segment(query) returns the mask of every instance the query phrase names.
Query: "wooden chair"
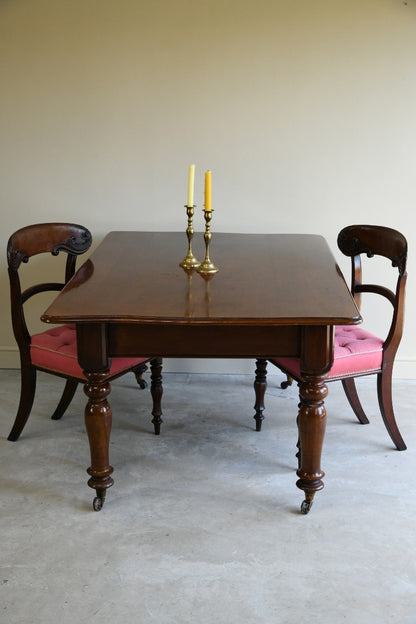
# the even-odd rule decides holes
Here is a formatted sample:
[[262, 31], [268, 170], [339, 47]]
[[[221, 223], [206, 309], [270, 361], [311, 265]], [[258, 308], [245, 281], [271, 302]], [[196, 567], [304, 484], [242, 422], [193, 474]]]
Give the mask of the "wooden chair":
[[[62, 396], [56, 409], [52, 416], [54, 420], [60, 419], [71, 402], [79, 383], [85, 383], [86, 379], [77, 361], [76, 330], [75, 325], [71, 324], [57, 326], [33, 335], [29, 333], [24, 311], [24, 304], [33, 296], [46, 291], [60, 291], [74, 274], [77, 256], [89, 250], [92, 240], [90, 232], [83, 226], [66, 223], [46, 223], [27, 226], [15, 232], [9, 239], [7, 248], [8, 268], [10, 283], [12, 323], [15, 338], [19, 347], [21, 367], [21, 389], [20, 400], [16, 417], [8, 439], [14, 442], [18, 439], [30, 415], [35, 395], [37, 369], [67, 379]], [[152, 376], [151, 391], [153, 399], [153, 422], [156, 435], [160, 432], [162, 387], [161, 380], [162, 358], [149, 359], [145, 357], [121, 357], [112, 359], [111, 368], [108, 378], [109, 382], [131, 370], [135, 375], [141, 389], [147, 385], [141, 376], [147, 368], [146, 363], [150, 361]], [[19, 273], [22, 263], [27, 263], [32, 256], [48, 252], [55, 256], [62, 252], [67, 253], [64, 281], [59, 283], [51, 282], [36, 284], [22, 290]]]
[[[395, 356], [402, 336], [404, 317], [404, 307], [406, 278], [407, 242], [404, 236], [396, 230], [387, 227], [366, 225], [353, 225], [343, 229], [338, 236], [338, 246], [342, 253], [351, 258], [352, 275], [351, 290], [358, 307], [361, 307], [361, 293], [373, 293], [387, 299], [393, 306], [392, 318], [387, 337], [379, 338], [360, 326], [335, 326], [334, 345], [334, 361], [327, 382], [341, 380], [348, 400], [360, 423], [365, 424], [369, 422], [358, 397], [354, 377], [376, 374], [378, 398], [381, 414], [388, 432], [398, 450], [405, 450], [406, 446], [399, 431], [394, 414], [392, 400], [392, 373]], [[383, 285], [362, 282], [362, 254], [370, 258], [374, 256], [382, 256], [390, 260], [393, 267], [397, 268], [398, 274], [395, 292]], [[267, 360], [258, 360], [257, 365], [255, 386], [256, 396], [256, 429], [260, 430], [263, 417], [263, 398], [265, 393]], [[287, 375], [287, 381], [282, 383], [282, 387], [288, 387], [293, 379], [300, 383], [300, 363], [298, 358], [280, 358], [268, 360]]]

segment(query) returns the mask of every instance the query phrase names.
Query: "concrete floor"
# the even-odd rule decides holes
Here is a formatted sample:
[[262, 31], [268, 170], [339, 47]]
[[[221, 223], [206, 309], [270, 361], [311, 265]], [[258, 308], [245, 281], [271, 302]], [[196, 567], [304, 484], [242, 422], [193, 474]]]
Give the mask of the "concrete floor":
[[246, 376], [189, 375], [167, 374], [164, 379], [164, 421], [160, 438], [152, 435], [150, 392], [138, 389], [131, 374], [114, 383], [110, 398], [113, 409], [111, 452], [115, 483], [100, 514], [92, 511], [93, 491], [86, 486], [89, 451], [83, 421], [85, 398], [81, 388], [61, 422], [48, 420], [57, 402], [62, 381], [47, 375], [39, 375], [39, 389], [31, 417], [18, 443], [6, 441], [17, 408], [19, 372], [6, 370], [0, 372], [0, 436], [1, 500], [0, 621], [4, 624], [80, 624], [87, 623], [229, 624], [252, 623], [289, 624], [307, 621], [323, 624], [414, 624], [416, 620], [416, 499], [414, 491], [416, 460], [416, 425], [414, 415], [416, 381], [395, 381], [394, 392], [396, 412], [401, 432], [409, 447], [404, 453], [394, 450], [378, 412], [374, 378], [360, 379], [361, 394], [371, 422], [369, 426], [358, 425], [338, 383], [330, 384], [327, 402], [328, 424], [323, 459], [326, 488], [316, 496], [310, 515], [299, 514], [302, 493], [295, 487], [297, 389], [279, 390], [280, 376], [270, 375], [266, 401], [266, 417], [261, 434], [254, 431], [252, 377]]

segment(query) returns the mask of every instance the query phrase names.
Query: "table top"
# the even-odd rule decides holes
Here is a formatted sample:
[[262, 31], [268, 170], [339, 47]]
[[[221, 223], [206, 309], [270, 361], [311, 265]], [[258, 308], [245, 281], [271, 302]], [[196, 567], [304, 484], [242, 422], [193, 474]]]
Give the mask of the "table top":
[[[187, 273], [178, 265], [187, 252], [186, 233], [157, 232], [115, 231], [108, 234], [42, 316], [43, 321], [55, 323], [73, 322], [206, 324], [283, 325], [325, 325], [358, 324], [361, 318], [340, 270], [323, 236], [302, 234], [233, 234], [213, 232], [209, 255], [220, 271], [208, 281], [197, 273]], [[201, 261], [204, 256], [203, 234], [194, 234], [193, 252]]]

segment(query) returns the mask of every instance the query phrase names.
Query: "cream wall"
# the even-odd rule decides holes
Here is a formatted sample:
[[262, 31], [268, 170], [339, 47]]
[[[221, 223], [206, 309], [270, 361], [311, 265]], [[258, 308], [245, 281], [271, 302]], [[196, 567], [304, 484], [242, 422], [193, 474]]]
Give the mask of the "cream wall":
[[[4, 250], [10, 232], [30, 222], [69, 220], [86, 224], [93, 232], [96, 243], [111, 229], [184, 230], [187, 166], [196, 162], [196, 202], [202, 206], [204, 169], [213, 169], [213, 231], [322, 233], [330, 243], [345, 273], [349, 267], [336, 251], [336, 234], [344, 225], [355, 222], [377, 223], [395, 227], [407, 236], [410, 249], [407, 324], [396, 367], [395, 376], [416, 377], [416, 296], [414, 287], [416, 235], [416, 0], [280, 0], [0, 0], [0, 164], [1, 245]], [[18, 364], [10, 323], [5, 253], [1, 260], [0, 367]], [[224, 370], [252, 372], [252, 362], [210, 362], [168, 361], [167, 370]], [[366, 316], [379, 322], [378, 309], [369, 307]]]

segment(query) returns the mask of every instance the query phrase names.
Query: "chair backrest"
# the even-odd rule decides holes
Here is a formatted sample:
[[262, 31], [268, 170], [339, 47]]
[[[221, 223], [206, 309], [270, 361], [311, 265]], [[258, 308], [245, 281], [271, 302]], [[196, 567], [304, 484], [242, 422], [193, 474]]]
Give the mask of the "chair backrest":
[[[80, 225], [67, 223], [45, 223], [30, 225], [20, 229], [10, 236], [7, 247], [7, 255], [10, 284], [12, 322], [14, 334], [22, 357], [29, 354], [30, 344], [30, 336], [27, 326], [24, 313], [24, 303], [35, 294], [48, 291], [60, 291], [74, 274], [77, 256], [87, 251], [91, 247], [92, 237], [88, 229]], [[22, 263], [27, 263], [32, 256], [44, 253], [50, 253], [54, 256], [58, 255], [61, 251], [67, 253], [64, 282], [42, 282], [29, 287], [22, 292], [18, 269]]]
[[[407, 254], [407, 242], [404, 236], [396, 230], [387, 227], [374, 225], [352, 225], [345, 228], [339, 233], [337, 242], [339, 248], [344, 255], [351, 257], [351, 291], [358, 306], [361, 307], [361, 293], [374, 293], [382, 296], [389, 300], [394, 308], [390, 328], [384, 344], [384, 363], [392, 362], [402, 336], [404, 320], [404, 310], [405, 290], [407, 274], [406, 270]], [[395, 292], [384, 285], [377, 284], [363, 283], [361, 254], [365, 254], [369, 258], [376, 256], [382, 256], [390, 260], [393, 267], [397, 268], [398, 274]]]

